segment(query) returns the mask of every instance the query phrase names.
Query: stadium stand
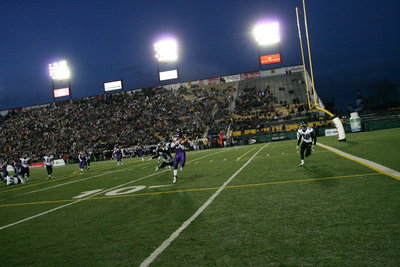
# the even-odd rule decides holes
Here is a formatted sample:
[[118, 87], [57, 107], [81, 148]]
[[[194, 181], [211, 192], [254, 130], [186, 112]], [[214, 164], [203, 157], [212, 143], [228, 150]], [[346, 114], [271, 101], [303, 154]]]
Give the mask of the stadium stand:
[[155, 144], [164, 138], [169, 138], [179, 129], [192, 139], [210, 137], [208, 141], [214, 145], [217, 141], [216, 135], [222, 133], [227, 137], [254, 133], [260, 131], [269, 132], [295, 130], [299, 120], [318, 118], [318, 114], [309, 112], [306, 98], [302, 72], [295, 72], [229, 82], [222, 81], [215, 84], [184, 84], [177, 88], [158, 87], [96, 96], [87, 98], [60, 102], [29, 108], [16, 109], [9, 112], [7, 116], [1, 117], [0, 124], [1, 128], [0, 137], [2, 141], [0, 149], [0, 158], [17, 158], [23, 154], [30, 154], [34, 158], [40, 158], [49, 152], [60, 158], [88, 149], [102, 151], [111, 149], [116, 144], [125, 148], [141, 145]]

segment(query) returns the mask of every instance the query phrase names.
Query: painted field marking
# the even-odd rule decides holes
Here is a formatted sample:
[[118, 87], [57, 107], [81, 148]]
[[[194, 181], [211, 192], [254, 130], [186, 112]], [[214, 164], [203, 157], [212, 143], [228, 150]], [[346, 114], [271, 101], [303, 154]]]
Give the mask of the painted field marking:
[[172, 233], [170, 237], [163, 242], [157, 249], [153, 251], [154, 252], [139, 265], [143, 267], [147, 266], [153, 262], [177, 237], [206, 209], [223, 190], [247, 165], [251, 162], [254, 157], [266, 147], [271, 143], [267, 143], [254, 154], [252, 158], [251, 158], [237, 171], [230, 177], [228, 179], [195, 213], [179, 227], [176, 231]]
[[254, 149], [251, 149], [243, 154], [239, 157], [235, 160], [238, 161], [243, 157], [252, 151], [256, 149], [256, 147], [252, 148]]
[[397, 180], [400, 180], [400, 172], [396, 171], [385, 166], [379, 164], [375, 162], [355, 156], [337, 149], [323, 144], [321, 143], [316, 143], [320, 146], [338, 155], [358, 163], [365, 166], [378, 172], [393, 178]]
[[[91, 197], [117, 189], [124, 186], [138, 181], [143, 180], [161, 173], [166, 172], [169, 170], [164, 170], [166, 171], [156, 172], [154, 173], [123, 184], [104, 190], [97, 193], [95, 193], [84, 198], [79, 199], [64, 205], [51, 209], [46, 211], [26, 218], [10, 224], [3, 226], [0, 227], [0, 230], [2, 230], [10, 227], [16, 225], [47, 214], [65, 207], [78, 203], [87, 199]], [[190, 161], [188, 161], [188, 163], [210, 156], [223, 152], [221, 151], [217, 151], [219, 152], [212, 153]]]
[[[296, 154], [291, 154], [293, 153], [289, 154], [281, 155], [282, 154], [278, 155], [272, 156], [269, 154], [266, 155], [268, 156], [258, 156], [253, 160], [257, 160], [269, 158], [277, 158], [277, 157], [281, 158], [289, 156], [294, 156], [298, 157], [299, 155], [298, 156], [299, 151], [297, 151]], [[328, 153], [331, 151], [315, 151], [317, 152], [312, 152], [313, 154], [318, 153]], [[242, 161], [248, 159], [248, 157], [245, 157], [241, 159]]]
[[[4, 190], [5, 191], [0, 191], [0, 195], [2, 193], [9, 192], [17, 190], [25, 189], [31, 187], [37, 186], [39, 185], [57, 182], [75, 177], [80, 176], [79, 171], [80, 170], [74, 170], [71, 175], [59, 177], [60, 178], [50, 179], [50, 180], [46, 178], [46, 180], [44, 181], [36, 181], [33, 183], [21, 185], [19, 185], [13, 188]], [[107, 166], [105, 167], [101, 168], [96, 168], [96, 171], [106, 170], [111, 170], [116, 168], [116, 166], [111, 166], [113, 167]], [[104, 162], [107, 163], [109, 162]]]
[[[384, 175], [381, 173], [368, 173], [364, 174], [360, 174], [339, 176], [328, 177], [314, 178], [307, 179], [287, 180], [283, 181], [269, 182], [253, 184], [248, 184], [227, 186], [226, 185], [225, 189], [230, 189], [252, 187], [283, 184], [297, 183], [317, 181], [321, 181], [339, 179], [352, 178], [370, 176]], [[115, 198], [145, 196], [158, 195], [179, 193], [190, 192], [196, 192], [205, 191], [216, 190], [220, 187], [211, 187], [207, 188], [203, 188], [185, 189], [169, 191], [157, 192], [138, 193], [134, 194], [128, 194], [116, 196], [88, 197], [85, 201], [92, 200], [99, 200]], [[23, 206], [32, 205], [49, 204], [56, 203], [69, 202], [76, 201], [73, 199], [69, 199], [65, 200], [45, 201], [23, 203], [7, 204], [0, 205], [0, 207], [4, 207]], [[173, 185], [165, 185], [163, 186], [150, 186], [147, 188], [155, 188], [169, 186]]]
[[[61, 186], [67, 185], [95, 178], [109, 174], [117, 172], [125, 171], [126, 170], [130, 170], [129, 168], [127, 169], [128, 166], [122, 167], [120, 167], [116, 165], [109, 167], [99, 169], [104, 171], [105, 172], [94, 176], [91, 176], [77, 180], [70, 181], [65, 183], [32, 191], [27, 192], [3, 199], [0, 199], [0, 201], [3, 201], [26, 195], [35, 193], [51, 189], [57, 188]], [[49, 180], [29, 185], [19, 186], [16, 187], [11, 189], [0, 192], [0, 193], [13, 191], [16, 190], [23, 189], [34, 186], [51, 182], [57, 182], [74, 177], [80, 176], [80, 174], [74, 174], [76, 175], [71, 175], [66, 177], [49, 181]], [[209, 156], [208, 154], [197, 159], [196, 160]], [[221, 153], [223, 151], [220, 151], [209, 155], [213, 155], [217, 153]], [[134, 161], [134, 163], [142, 163], [142, 161]], [[152, 162], [148, 162], [142, 165], [148, 165]], [[188, 161], [188, 164], [189, 163], [195, 160], [190, 160], [192, 161]], [[95, 171], [98, 171], [97, 167]], [[142, 164], [138, 165], [141, 166]], [[105, 162], [108, 163], [110, 162]]]
[[[110, 171], [106, 171], [103, 173], [93, 176], [91, 176], [77, 180], [73, 180], [68, 182], [52, 186], [36, 190], [23, 193], [16, 195], [13, 196], [5, 199], [1, 199], [0, 201], [8, 200], [14, 198], [18, 197], [43, 191], [56, 188], [67, 185], [75, 183], [84, 181], [95, 178], [99, 177], [113, 173], [123, 171], [126, 169], [117, 169], [119, 170]], [[80, 175], [75, 175], [75, 176], [79, 176]], [[74, 176], [70, 176], [73, 177], [75, 177]], [[19, 187], [22, 188], [24, 187]]]
[[155, 188], [168, 187], [173, 185], [170, 184], [168, 185], [160, 185], [150, 186], [147, 188], [151, 189]]
[[[36, 181], [32, 182], [29, 184], [19, 185], [9, 189], [3, 190], [0, 191], [0, 195], [2, 193], [29, 188], [29, 187], [33, 187], [39, 185], [57, 182], [75, 177], [80, 176], [79, 171], [80, 170], [74, 170], [70, 175], [57, 178], [51, 179], [50, 180], [46, 177], [45, 181]], [[109, 160], [109, 161], [98, 162], [100, 166], [99, 166], [95, 168], [95, 171], [106, 171], [113, 170], [120, 167], [117, 165], [115, 165], [114, 161]], [[131, 162], [128, 163], [131, 164], [144, 163], [140, 160], [134, 160]], [[144, 164], [139, 164], [135, 168], [131, 168], [133, 169], [137, 169], [138, 166], [152, 164], [150, 163], [146, 163]], [[85, 170], [84, 174], [88, 174]], [[91, 173], [89, 170], [89, 175]], [[130, 170], [131, 169], [126, 169], [126, 170]], [[70, 165], [74, 165], [76, 164], [72, 164]], [[106, 166], [101, 166], [104, 165]]]

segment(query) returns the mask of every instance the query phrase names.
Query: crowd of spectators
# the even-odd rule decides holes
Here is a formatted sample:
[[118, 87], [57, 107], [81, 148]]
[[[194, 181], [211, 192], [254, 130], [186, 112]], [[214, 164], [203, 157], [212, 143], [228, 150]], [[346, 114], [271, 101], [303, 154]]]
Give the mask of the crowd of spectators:
[[75, 100], [63, 101], [35, 107], [11, 110], [6, 116], [0, 116], [0, 158], [17, 158], [24, 154], [28, 154], [32, 158], [40, 158], [49, 153], [59, 158], [78, 153], [82, 150], [101, 151], [110, 150], [116, 145], [127, 148], [139, 145], [152, 145], [172, 136], [179, 129], [193, 140], [205, 137], [212, 137], [226, 132], [228, 128], [232, 130], [260, 129], [270, 127], [272, 121], [286, 120], [300, 116], [315, 116], [309, 112], [308, 106], [295, 98], [288, 104], [286, 100], [278, 99], [270, 88], [260, 89], [255, 87], [238, 90], [236, 82], [205, 86], [193, 85], [189, 87], [167, 88], [160, 87], [102, 95]]
[[[317, 112], [310, 112], [307, 104], [303, 103], [296, 97], [291, 100], [287, 99], [278, 99], [274, 94], [272, 89], [268, 86], [264, 89], [260, 89], [255, 87], [248, 88], [244, 88], [235, 102], [235, 108], [230, 122], [234, 131], [241, 131], [251, 129], [255, 129], [259, 130], [265, 128], [274, 128], [271, 126], [274, 122], [281, 121], [287, 121], [301, 117], [305, 117], [310, 120], [318, 116]], [[279, 92], [285, 90], [285, 88], [281, 86], [277, 88]], [[294, 90], [290, 88], [291, 94], [294, 94]]]
[[60, 157], [83, 150], [111, 149], [115, 144], [126, 148], [140, 144], [156, 144], [163, 138], [169, 138], [179, 128], [192, 138], [200, 137], [210, 123], [212, 110], [218, 101], [214, 100], [213, 96], [188, 98], [186, 90], [182, 88], [175, 90], [169, 90], [162, 88], [148, 88], [142, 90], [103, 95], [76, 100], [59, 102], [32, 108], [26, 108], [10, 111], [8, 115], [1, 119], [0, 140], [1, 138], [0, 158], [15, 158], [25, 154], [40, 158], [48, 152]]

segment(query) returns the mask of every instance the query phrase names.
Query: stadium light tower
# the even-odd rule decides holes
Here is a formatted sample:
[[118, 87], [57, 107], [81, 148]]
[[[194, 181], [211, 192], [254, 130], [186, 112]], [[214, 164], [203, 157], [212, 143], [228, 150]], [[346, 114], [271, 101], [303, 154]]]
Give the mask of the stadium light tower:
[[[159, 84], [161, 84], [161, 81], [173, 79], [178, 79], [178, 64], [177, 66], [178, 58], [178, 44], [176, 40], [172, 38], [163, 39], [155, 43], [154, 46], [155, 56], [157, 60], [157, 70], [158, 74]], [[160, 64], [167, 65], [175, 65], [174, 69], [165, 71], [160, 71]]]
[[[279, 24], [278, 22], [262, 22], [255, 25], [253, 29], [253, 35], [258, 45], [258, 57], [260, 70], [262, 69], [262, 65], [277, 63], [281, 62], [281, 55], [280, 40], [281, 42]], [[270, 52], [266, 55], [260, 55], [260, 47], [269, 47], [278, 45], [279, 49], [279, 54]]]
[[[51, 78], [53, 95], [53, 99], [60, 97], [69, 96], [71, 100], [72, 99], [71, 92], [70, 94], [71, 88], [71, 84], [70, 80], [71, 76], [71, 72], [68, 66], [67, 61], [63, 60], [61, 61], [50, 64], [49, 65], [49, 73]], [[56, 81], [61, 84], [63, 84], [67, 83], [67, 87], [56, 89], [55, 88], [55, 81]]]

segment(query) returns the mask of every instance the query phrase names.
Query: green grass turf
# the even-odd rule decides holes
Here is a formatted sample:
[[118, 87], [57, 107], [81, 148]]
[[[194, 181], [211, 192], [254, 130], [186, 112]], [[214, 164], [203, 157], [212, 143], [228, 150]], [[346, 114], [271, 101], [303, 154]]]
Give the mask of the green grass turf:
[[336, 148], [359, 157], [368, 159], [400, 172], [400, 128], [394, 128], [396, 129], [383, 130], [368, 132], [364, 132], [349, 134], [346, 135], [347, 141], [345, 142], [337, 142], [337, 137], [328, 137], [320, 139], [322, 143]]
[[[243, 169], [199, 217], [155, 260], [151, 266], [257, 266], [282, 265], [365, 266], [398, 266], [400, 262], [399, 250], [400, 246], [400, 181], [378, 173], [373, 170], [318, 147], [303, 167], [298, 167], [299, 159], [295, 140], [269, 144]], [[77, 166], [56, 167], [53, 180], [47, 180], [45, 170], [33, 170], [28, 184], [0, 188], [0, 209], [1, 227], [64, 205], [70, 205], [32, 219], [0, 230], [0, 241], [4, 249], [0, 266], [137, 266], [203, 205], [215, 191], [247, 162], [260, 149], [267, 144], [256, 145], [187, 153], [187, 166], [179, 175], [178, 184], [172, 185], [172, 171], [154, 172], [156, 161], [142, 161], [136, 158], [125, 160], [124, 166], [117, 166], [114, 161], [92, 163], [92, 168], [81, 175], [77, 174]], [[319, 138], [320, 142], [387, 166], [398, 163], [390, 154], [395, 150], [389, 145], [382, 145], [379, 160], [375, 160], [377, 152], [370, 147], [377, 144], [395, 144], [399, 140], [393, 140], [400, 131], [392, 130], [347, 135], [350, 142], [357, 140], [357, 147], [338, 142], [331, 138]], [[111, 188], [126, 190], [115, 196], [107, 196], [102, 192], [91, 198], [77, 202], [74, 197], [86, 191]], [[136, 186], [146, 186], [141, 191], [123, 194]], [[148, 188], [160, 185], [166, 187]]]

